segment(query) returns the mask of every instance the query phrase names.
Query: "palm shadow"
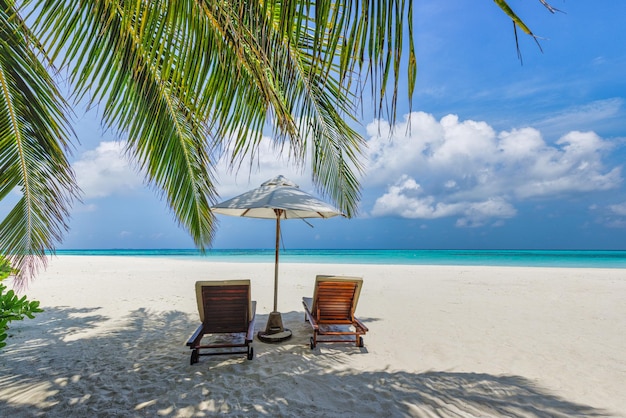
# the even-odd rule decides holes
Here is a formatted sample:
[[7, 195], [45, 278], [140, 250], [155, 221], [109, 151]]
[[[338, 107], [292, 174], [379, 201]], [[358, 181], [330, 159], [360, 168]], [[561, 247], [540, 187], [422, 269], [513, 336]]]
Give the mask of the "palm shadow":
[[[605, 416], [608, 412], [559, 397], [521, 376], [500, 376], [478, 373], [461, 373], [442, 371], [415, 373], [388, 371], [360, 371], [348, 366], [351, 356], [367, 352], [348, 345], [309, 350], [310, 327], [304, 321], [304, 312], [290, 312], [282, 315], [285, 326], [293, 330], [293, 339], [280, 344], [254, 343], [256, 358], [250, 362], [242, 355], [207, 357], [194, 366], [189, 365], [189, 350], [184, 344], [197, 325], [198, 318], [179, 311], [155, 312], [139, 308], [120, 321], [114, 322], [94, 309], [49, 308], [33, 320], [13, 325], [11, 338], [5, 351], [0, 352], [0, 407], [5, 416], [19, 417], [48, 416], [208, 416], [217, 414], [240, 416], [363, 416], [417, 417], [477, 416], [538, 417]], [[257, 315], [257, 329], [263, 329], [268, 315]]]

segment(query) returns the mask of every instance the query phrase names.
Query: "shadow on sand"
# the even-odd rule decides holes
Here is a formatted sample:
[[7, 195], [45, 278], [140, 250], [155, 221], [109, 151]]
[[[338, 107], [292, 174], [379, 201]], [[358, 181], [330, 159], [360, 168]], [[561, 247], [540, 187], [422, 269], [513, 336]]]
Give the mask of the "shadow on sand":
[[[197, 324], [197, 319], [181, 312], [155, 312], [139, 309], [121, 321], [115, 323], [94, 309], [49, 308], [33, 320], [13, 325], [6, 349], [0, 353], [0, 410], [3, 416], [20, 417], [47, 416], [211, 416], [216, 414], [238, 416], [331, 416], [448, 417], [469, 416], [492, 417], [542, 417], [605, 416], [607, 412], [560, 398], [523, 377], [437, 371], [418, 373], [355, 370], [347, 365], [352, 355], [362, 355], [366, 350], [341, 345], [310, 350], [307, 344], [311, 329], [303, 322], [303, 312], [283, 313], [284, 324], [294, 331], [293, 339], [280, 344], [254, 343], [256, 355], [254, 361], [247, 361], [244, 356], [203, 357], [198, 365], [189, 366], [189, 349], [183, 345]], [[257, 328], [262, 329], [268, 315], [258, 315]]]

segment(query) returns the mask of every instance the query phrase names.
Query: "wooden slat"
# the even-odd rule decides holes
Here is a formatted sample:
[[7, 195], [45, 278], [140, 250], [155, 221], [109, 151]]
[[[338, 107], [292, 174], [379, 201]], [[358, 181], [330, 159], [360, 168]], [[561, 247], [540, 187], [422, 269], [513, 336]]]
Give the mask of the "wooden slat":
[[233, 286], [202, 286], [202, 297], [205, 317], [204, 324], [204, 333], [248, 332], [248, 308], [249, 307], [248, 296], [249, 286], [231, 285]]
[[314, 304], [319, 323], [330, 321], [332, 322], [343, 321], [351, 322], [353, 317], [353, 303], [356, 287], [356, 283], [336, 282], [319, 282], [317, 292], [317, 299]]

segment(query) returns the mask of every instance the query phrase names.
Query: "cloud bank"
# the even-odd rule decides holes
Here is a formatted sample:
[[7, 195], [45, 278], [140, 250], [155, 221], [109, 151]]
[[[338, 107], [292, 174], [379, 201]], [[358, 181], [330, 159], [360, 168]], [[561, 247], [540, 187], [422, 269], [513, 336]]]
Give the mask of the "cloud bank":
[[[103, 141], [94, 149], [84, 152], [72, 165], [83, 194], [84, 201], [113, 196], [125, 195], [146, 187], [142, 175], [137, 172], [124, 153], [126, 142], [122, 141]], [[298, 168], [294, 163], [289, 161], [289, 152], [288, 148], [283, 152], [275, 147], [270, 137], [263, 137], [259, 145], [258, 151], [253, 157], [249, 156], [233, 167], [226, 158], [220, 159], [214, 172], [217, 176], [217, 188], [220, 195], [224, 197], [231, 197], [259, 185], [265, 181], [280, 174], [299, 184], [301, 188], [311, 191], [313, 189], [308, 170]]]
[[448, 115], [439, 120], [424, 112], [415, 112], [405, 116], [405, 120], [394, 127], [383, 121], [370, 124], [367, 128], [369, 159], [365, 187], [384, 187], [385, 191], [376, 199], [370, 212], [370, 216], [392, 216], [427, 219], [456, 216], [458, 226], [479, 226], [493, 220], [510, 218], [516, 215], [515, 203], [534, 198], [557, 198], [577, 194], [614, 189], [621, 185], [621, 167], [606, 167], [601, 158], [611, 149], [611, 144], [592, 132], [573, 131], [563, 136], [553, 145], [546, 143], [537, 129], [527, 128], [496, 132], [488, 123], [470, 120], [462, 121], [455, 115]]
[[[531, 199], [553, 199], [619, 188], [622, 182], [621, 167], [608, 167], [602, 159], [611, 151], [612, 144], [592, 132], [571, 131], [552, 144], [548, 144], [538, 129], [528, 128], [497, 132], [486, 122], [459, 119], [456, 115], [448, 115], [438, 120], [432, 115], [421, 111], [405, 115], [404, 120], [392, 128], [386, 121], [373, 122], [366, 127], [368, 141], [366, 169], [363, 180], [364, 196], [362, 215], [376, 217], [391, 216], [412, 219], [456, 218], [456, 225], [462, 227], [497, 225], [517, 215], [516, 204]], [[135, 172], [123, 154], [124, 142], [101, 142], [96, 149], [85, 152], [73, 166], [86, 200], [133, 192], [145, 186], [141, 176]], [[270, 137], [264, 137], [254, 158], [245, 160], [238, 167], [232, 168], [226, 160], [221, 160], [216, 167], [219, 195], [228, 198], [257, 186], [269, 178], [282, 174], [296, 182], [305, 190], [314, 192], [309, 170], [299, 168], [288, 158], [289, 152], [276, 149]], [[614, 215], [625, 216], [626, 210], [622, 204], [608, 208]]]

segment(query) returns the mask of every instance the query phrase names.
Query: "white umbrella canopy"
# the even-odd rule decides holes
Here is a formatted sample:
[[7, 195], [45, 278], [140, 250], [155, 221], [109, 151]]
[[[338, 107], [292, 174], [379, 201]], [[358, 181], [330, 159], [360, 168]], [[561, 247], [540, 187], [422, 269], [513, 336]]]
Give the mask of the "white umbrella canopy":
[[214, 213], [235, 216], [270, 219], [279, 219], [329, 218], [343, 214], [338, 209], [315, 197], [301, 190], [298, 185], [280, 175], [263, 183], [260, 187], [218, 204], [211, 208]]
[[298, 185], [280, 175], [265, 182], [261, 186], [218, 204], [211, 208], [213, 213], [233, 216], [270, 219], [276, 219], [275, 275], [274, 280], [274, 308], [269, 317], [265, 333], [259, 332], [259, 338], [266, 342], [276, 342], [285, 340], [291, 337], [291, 332], [283, 327], [282, 320], [277, 308], [278, 290], [278, 275], [280, 232], [280, 219], [328, 218], [339, 216], [345, 216], [342, 212], [333, 206], [301, 190]]

